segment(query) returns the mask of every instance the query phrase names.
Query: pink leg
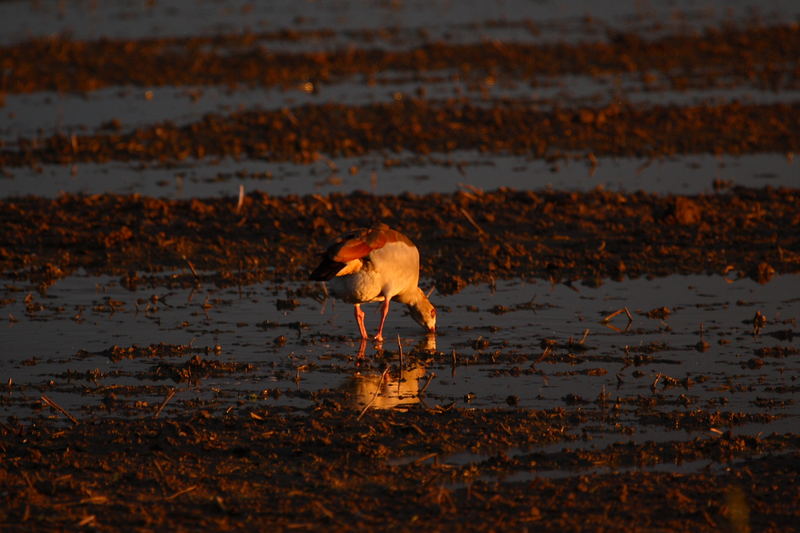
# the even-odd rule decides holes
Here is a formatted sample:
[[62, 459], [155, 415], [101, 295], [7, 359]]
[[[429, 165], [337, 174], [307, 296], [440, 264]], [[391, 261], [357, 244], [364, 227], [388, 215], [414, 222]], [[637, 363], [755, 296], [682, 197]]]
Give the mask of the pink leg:
[[360, 342], [359, 350], [356, 358], [360, 360], [364, 358], [367, 344], [367, 340], [366, 338], [362, 338]]
[[383, 339], [382, 331], [389, 311], [389, 307], [390, 299], [386, 298], [383, 302], [381, 306], [381, 318], [379, 326], [378, 331], [374, 339], [381, 342]]
[[355, 310], [355, 317], [358, 324], [362, 340], [363, 339], [367, 339], [368, 335], [365, 327], [364, 322], [365, 313], [361, 309], [359, 304], [355, 304], [354, 308]]

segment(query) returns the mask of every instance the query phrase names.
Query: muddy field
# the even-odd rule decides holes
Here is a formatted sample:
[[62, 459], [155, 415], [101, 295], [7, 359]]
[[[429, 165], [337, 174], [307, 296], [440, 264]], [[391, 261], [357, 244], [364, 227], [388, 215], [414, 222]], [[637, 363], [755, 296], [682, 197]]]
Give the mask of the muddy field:
[[[144, 4], [0, 1], [0, 527], [4, 530], [228, 530], [639, 531], [793, 531], [800, 522], [800, 405], [800, 330], [800, 177], [795, 156], [800, 148], [800, 11], [790, 2], [671, 3], [669, 9], [640, 3], [464, 2], [460, 8], [441, 2], [314, 3], [174, 0]], [[307, 280], [325, 244], [341, 232], [382, 221], [406, 233], [420, 248], [422, 284], [438, 309], [437, 335], [424, 335], [400, 305], [393, 305], [382, 342], [360, 342], [351, 306], [328, 298], [324, 285]], [[368, 331], [377, 325], [378, 306], [366, 305]]]

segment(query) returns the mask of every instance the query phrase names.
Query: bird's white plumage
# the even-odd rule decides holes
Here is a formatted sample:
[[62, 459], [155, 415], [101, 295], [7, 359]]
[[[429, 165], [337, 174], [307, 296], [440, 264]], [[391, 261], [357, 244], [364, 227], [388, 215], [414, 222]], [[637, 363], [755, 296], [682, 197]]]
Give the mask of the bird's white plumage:
[[358, 259], [353, 261], [361, 261], [361, 267], [349, 274], [336, 276], [329, 281], [330, 292], [335, 296], [349, 303], [362, 303], [379, 301], [399, 296], [398, 300], [403, 301], [402, 295], [416, 289], [418, 285], [419, 275], [419, 255], [416, 247], [410, 246], [403, 242], [386, 243], [382, 248], [371, 251], [364, 259]]

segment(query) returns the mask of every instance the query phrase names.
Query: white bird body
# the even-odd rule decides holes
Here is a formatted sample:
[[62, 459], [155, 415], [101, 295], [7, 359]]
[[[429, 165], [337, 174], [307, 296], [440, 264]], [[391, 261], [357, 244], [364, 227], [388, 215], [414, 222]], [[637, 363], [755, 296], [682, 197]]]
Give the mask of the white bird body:
[[382, 248], [371, 251], [368, 255], [368, 260], [356, 259], [349, 262], [345, 268], [345, 274], [339, 274], [330, 280], [329, 289], [333, 295], [349, 303], [361, 303], [381, 301], [397, 296], [408, 290], [417, 288], [419, 276], [419, 255], [416, 247], [411, 247], [401, 242], [386, 243]]
[[383, 301], [380, 326], [375, 338], [381, 341], [383, 327], [388, 313], [389, 303], [393, 298], [409, 307], [412, 317], [431, 332], [435, 331], [435, 310], [419, 287], [419, 253], [416, 247], [407, 237], [383, 224], [371, 228], [353, 231], [342, 236], [327, 249], [320, 264], [310, 276], [315, 280], [328, 280], [330, 293], [346, 302], [354, 304], [356, 317], [362, 338], [367, 338], [360, 303]]

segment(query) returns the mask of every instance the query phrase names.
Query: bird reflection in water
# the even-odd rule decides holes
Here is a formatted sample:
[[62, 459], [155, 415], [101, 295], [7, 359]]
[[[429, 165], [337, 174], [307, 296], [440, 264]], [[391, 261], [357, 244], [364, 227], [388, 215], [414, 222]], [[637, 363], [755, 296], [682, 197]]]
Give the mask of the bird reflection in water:
[[[405, 362], [402, 369], [395, 366], [382, 373], [375, 371], [358, 371], [348, 379], [342, 387], [350, 407], [357, 409], [389, 409], [409, 406], [420, 402], [420, 380], [426, 376], [427, 372], [425, 365], [410, 356]], [[418, 344], [413, 351], [432, 351], [436, 349], [436, 335], [429, 335]], [[362, 342], [359, 351], [359, 358], [363, 358], [367, 342]], [[375, 350], [382, 350], [382, 346], [378, 343]]]

